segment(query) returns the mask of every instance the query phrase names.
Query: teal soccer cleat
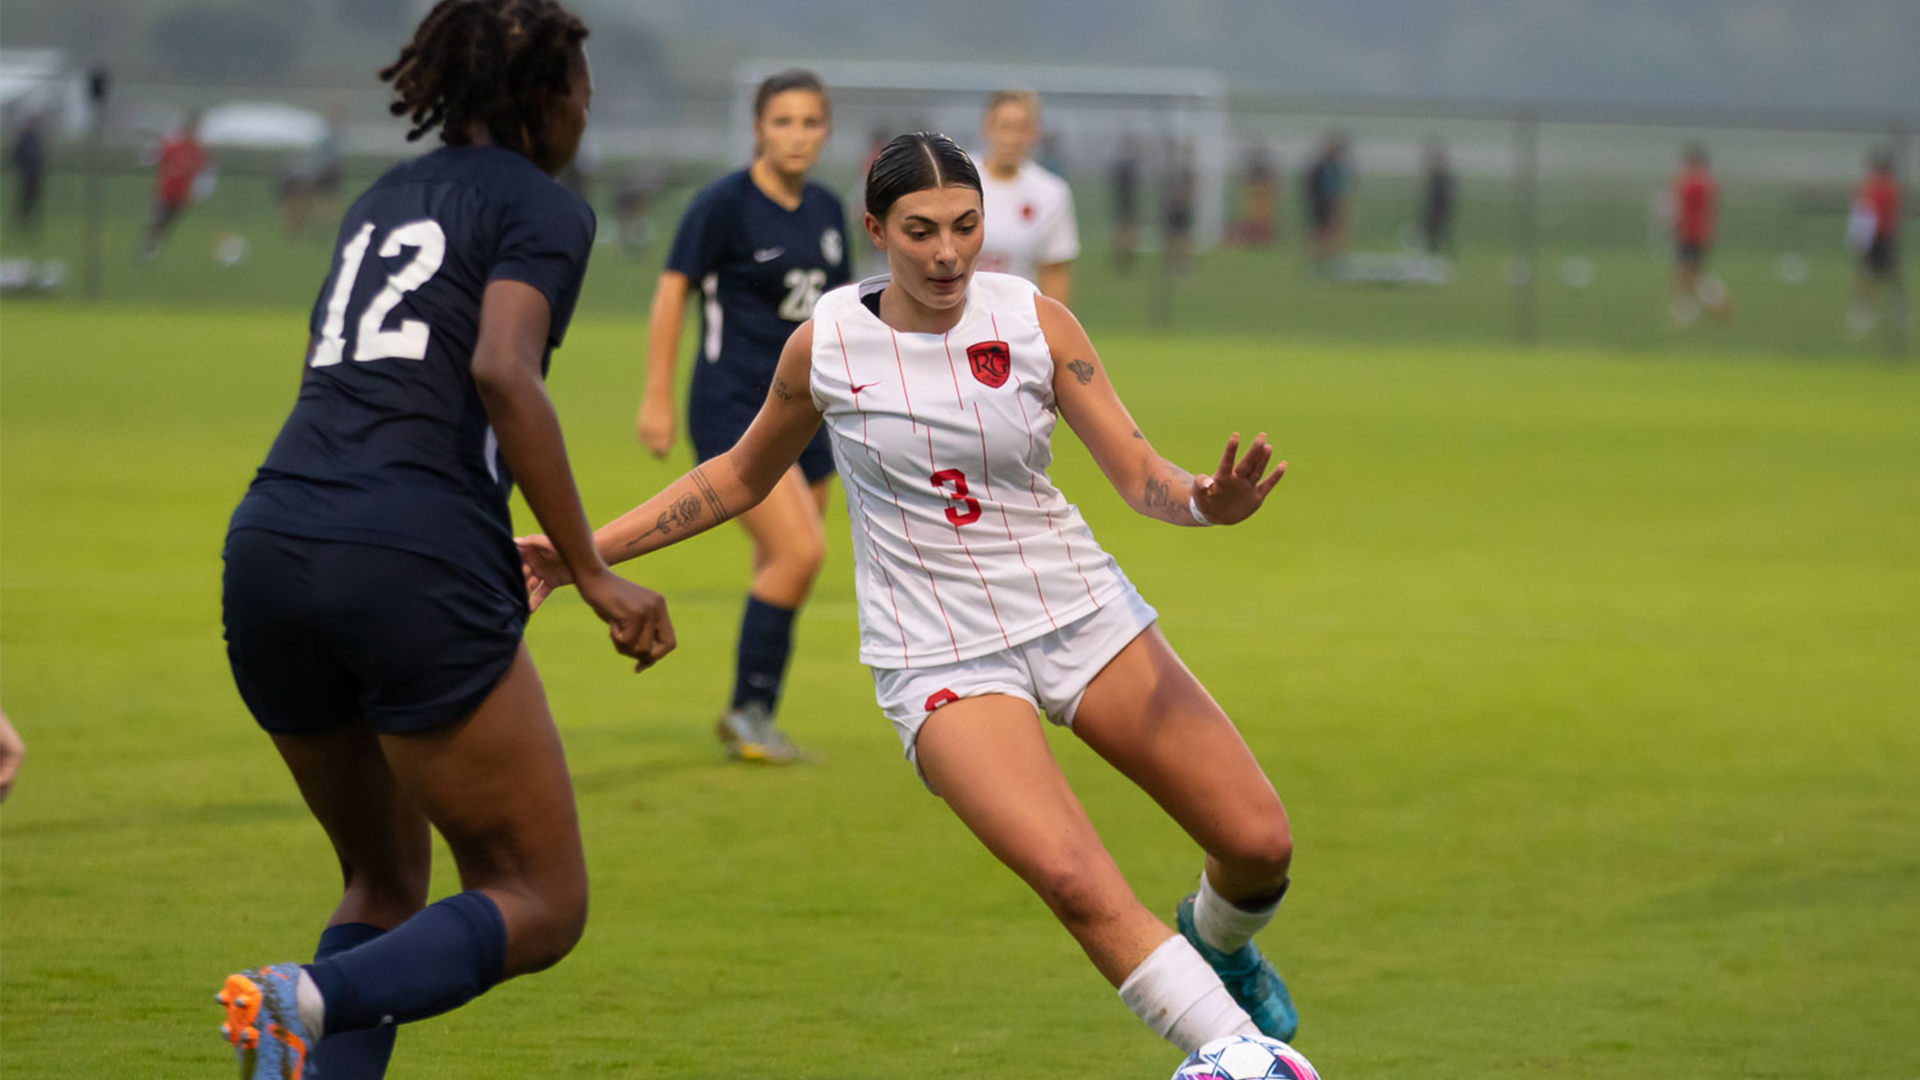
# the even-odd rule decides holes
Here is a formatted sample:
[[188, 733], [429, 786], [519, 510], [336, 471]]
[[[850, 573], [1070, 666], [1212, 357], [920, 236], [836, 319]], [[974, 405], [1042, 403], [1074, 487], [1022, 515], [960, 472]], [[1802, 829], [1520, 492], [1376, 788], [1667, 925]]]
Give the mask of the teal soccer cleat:
[[1234, 999], [1249, 1015], [1257, 1028], [1266, 1036], [1291, 1043], [1298, 1031], [1298, 1014], [1285, 984], [1272, 965], [1251, 942], [1232, 953], [1224, 953], [1206, 943], [1198, 933], [1194, 915], [1196, 895], [1190, 894], [1179, 902], [1175, 918], [1178, 929], [1215, 971]]
[[301, 971], [300, 964], [288, 962], [229, 975], [215, 999], [225, 1010], [226, 1018], [220, 1032], [233, 1046], [239, 1061], [241, 1080], [302, 1080], [307, 1056], [318, 1034], [306, 1032], [299, 1016], [297, 989]]

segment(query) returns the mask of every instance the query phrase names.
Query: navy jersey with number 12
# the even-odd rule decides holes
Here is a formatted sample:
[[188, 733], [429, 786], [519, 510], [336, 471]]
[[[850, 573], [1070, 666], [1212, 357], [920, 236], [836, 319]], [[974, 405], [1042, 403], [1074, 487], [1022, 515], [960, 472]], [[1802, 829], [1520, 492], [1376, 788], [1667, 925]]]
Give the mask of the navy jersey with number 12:
[[562, 341], [576, 301], [596, 229], [591, 209], [521, 155], [494, 147], [442, 147], [387, 171], [345, 214], [332, 263], [311, 315], [311, 345], [297, 403], [232, 520], [232, 528], [256, 527], [295, 536], [369, 543], [436, 557], [517, 591], [519, 576], [507, 499], [512, 483], [470, 372], [484, 290], [494, 280], [516, 280], [540, 290], [551, 307], [548, 353]]

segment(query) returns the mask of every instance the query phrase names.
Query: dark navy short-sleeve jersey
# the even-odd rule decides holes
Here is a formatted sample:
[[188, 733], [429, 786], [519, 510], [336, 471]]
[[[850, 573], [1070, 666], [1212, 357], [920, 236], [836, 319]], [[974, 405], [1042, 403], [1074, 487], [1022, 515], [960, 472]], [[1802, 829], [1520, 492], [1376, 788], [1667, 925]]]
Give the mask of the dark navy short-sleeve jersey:
[[731, 375], [762, 383], [771, 379], [782, 347], [798, 324], [811, 317], [814, 304], [825, 291], [850, 281], [844, 211], [839, 200], [823, 186], [809, 182], [804, 186], [799, 206], [791, 211], [772, 200], [754, 184], [746, 169], [716, 180], [691, 201], [680, 224], [665, 268], [685, 274], [702, 298], [702, 334], [698, 357]]
[[313, 310], [307, 368], [295, 406], [232, 520], [232, 528], [258, 527], [297, 536], [373, 543], [441, 558], [514, 589], [519, 578], [507, 500], [512, 482], [474, 384], [471, 368], [484, 289], [493, 280], [523, 281], [545, 295], [552, 311], [547, 353], [560, 344], [575, 306], [596, 229], [591, 208], [519, 154], [493, 147], [444, 147], [391, 169], [352, 204], [343, 221], [331, 268]]

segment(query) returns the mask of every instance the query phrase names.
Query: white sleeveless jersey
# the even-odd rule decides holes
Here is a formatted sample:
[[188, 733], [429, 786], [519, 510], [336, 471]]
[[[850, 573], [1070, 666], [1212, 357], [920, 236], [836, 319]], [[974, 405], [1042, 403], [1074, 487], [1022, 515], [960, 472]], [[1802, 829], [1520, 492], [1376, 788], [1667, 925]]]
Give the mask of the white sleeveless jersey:
[[1035, 312], [1035, 286], [1009, 274], [975, 273], [961, 321], [945, 335], [895, 332], [861, 301], [887, 286], [885, 275], [830, 291], [814, 310], [811, 393], [829, 428], [836, 464], [847, 492], [860, 616], [862, 662], [878, 668], [924, 667], [982, 656], [1049, 634], [1127, 593], [1130, 584], [1047, 474], [1057, 413], [1052, 386], [1054, 364]]

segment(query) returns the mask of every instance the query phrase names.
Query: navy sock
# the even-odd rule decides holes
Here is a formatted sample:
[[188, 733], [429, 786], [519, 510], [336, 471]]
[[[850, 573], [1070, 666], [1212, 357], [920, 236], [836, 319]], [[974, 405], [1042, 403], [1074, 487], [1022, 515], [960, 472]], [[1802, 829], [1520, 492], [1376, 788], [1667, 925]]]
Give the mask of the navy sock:
[[496, 984], [502, 976], [507, 941], [505, 923], [494, 901], [478, 891], [466, 891], [433, 904], [392, 931], [306, 967], [325, 1000], [326, 1034], [362, 1030], [423, 1019], [457, 1008]]
[[791, 646], [792, 626], [797, 611], [771, 604], [749, 594], [742, 619], [737, 654], [736, 680], [732, 704], [735, 709], [757, 701], [772, 713], [778, 699]]
[[[344, 1032], [319, 1040], [307, 1058], [307, 1067], [314, 1075], [331, 1080], [381, 1080], [385, 1076], [398, 1029], [390, 1025], [371, 1029]], [[343, 923], [326, 928], [322, 933], [315, 954], [315, 962], [322, 961], [380, 937], [388, 932], [380, 927], [362, 923]]]

